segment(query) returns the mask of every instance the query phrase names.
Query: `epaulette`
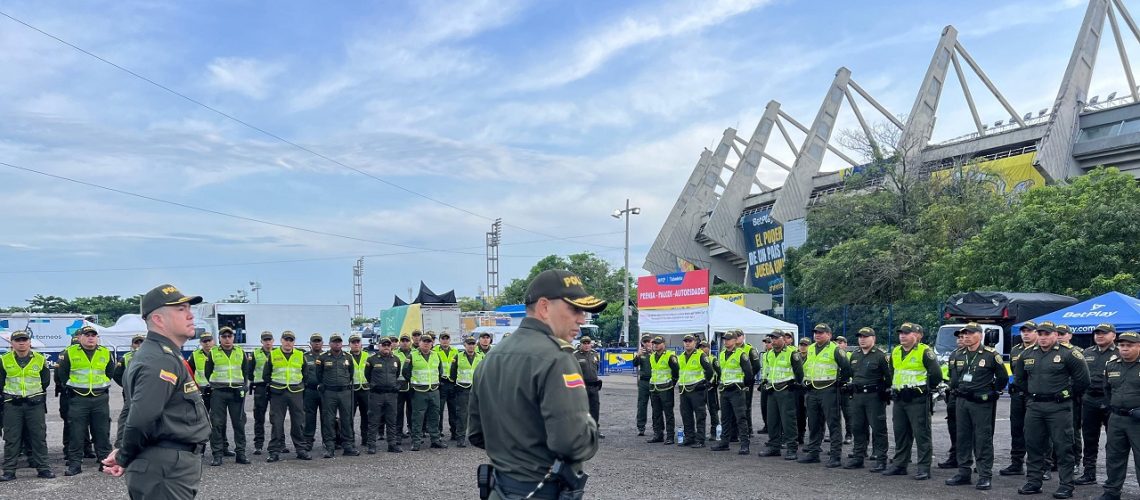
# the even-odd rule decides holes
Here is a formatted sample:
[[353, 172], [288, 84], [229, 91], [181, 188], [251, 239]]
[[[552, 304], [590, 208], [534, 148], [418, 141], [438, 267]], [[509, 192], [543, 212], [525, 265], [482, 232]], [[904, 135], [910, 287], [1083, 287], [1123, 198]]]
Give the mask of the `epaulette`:
[[998, 352], [994, 348], [989, 346], [985, 346], [984, 349], [988, 352]]

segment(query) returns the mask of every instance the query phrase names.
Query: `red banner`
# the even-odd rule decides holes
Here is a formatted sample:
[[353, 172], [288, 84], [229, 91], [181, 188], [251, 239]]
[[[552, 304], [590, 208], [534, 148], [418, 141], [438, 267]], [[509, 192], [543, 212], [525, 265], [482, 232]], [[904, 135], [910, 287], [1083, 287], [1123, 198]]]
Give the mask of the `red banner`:
[[709, 304], [709, 270], [696, 270], [694, 271], [642, 277], [638, 278], [638, 307], [644, 309], [659, 309], [689, 307]]

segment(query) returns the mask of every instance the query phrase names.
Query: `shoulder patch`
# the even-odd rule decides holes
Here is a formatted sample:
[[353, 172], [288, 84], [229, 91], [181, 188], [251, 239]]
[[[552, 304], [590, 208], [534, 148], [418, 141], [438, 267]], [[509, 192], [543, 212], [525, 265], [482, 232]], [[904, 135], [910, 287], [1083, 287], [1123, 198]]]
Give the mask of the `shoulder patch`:
[[987, 346], [985, 346], [984, 349], [989, 352], [996, 352], [996, 351], [993, 347]]
[[173, 350], [169, 347], [164, 345], [162, 347], [163, 351], [169, 354], [173, 354]]
[[1078, 349], [1072, 349], [1072, 351], [1073, 355], [1079, 359], [1084, 359], [1084, 355], [1082, 351]]
[[564, 383], [565, 387], [570, 388], [575, 388], [584, 387], [584, 381], [581, 374], [575, 373], [573, 374], [563, 374]]
[[169, 371], [165, 370], [160, 370], [159, 377], [163, 380], [168, 382], [172, 385], [177, 385], [177, 375]]

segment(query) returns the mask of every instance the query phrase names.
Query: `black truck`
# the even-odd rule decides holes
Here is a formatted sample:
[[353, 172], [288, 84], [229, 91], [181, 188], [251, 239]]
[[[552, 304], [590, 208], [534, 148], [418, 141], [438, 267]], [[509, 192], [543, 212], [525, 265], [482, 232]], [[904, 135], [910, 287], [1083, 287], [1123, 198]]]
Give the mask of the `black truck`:
[[1072, 297], [1049, 293], [1031, 293], [979, 291], [954, 294], [945, 302], [943, 317], [946, 323], [939, 328], [934, 347], [940, 358], [948, 356], [956, 347], [956, 338], [954, 334], [968, 322], [976, 322], [982, 325], [985, 345], [994, 347], [1008, 359], [1009, 350], [1013, 343], [1012, 326], [1075, 304], [1079, 301]]

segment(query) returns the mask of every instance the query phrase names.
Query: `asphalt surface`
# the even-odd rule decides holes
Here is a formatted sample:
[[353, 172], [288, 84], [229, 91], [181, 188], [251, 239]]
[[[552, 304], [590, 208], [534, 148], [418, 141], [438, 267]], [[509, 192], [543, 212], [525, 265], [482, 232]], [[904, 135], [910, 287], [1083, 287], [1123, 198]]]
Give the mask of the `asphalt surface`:
[[[760, 458], [755, 455], [767, 436], [755, 436], [752, 456], [738, 456], [735, 442], [731, 451], [721, 452], [644, 443], [647, 437], [637, 437], [635, 425], [636, 382], [630, 375], [603, 376], [601, 429], [606, 436], [596, 457], [588, 463], [588, 497], [607, 499], [653, 498], [658, 499], [771, 499], [806, 498], [881, 499], [946, 498], [1019, 498], [1016, 489], [1025, 482], [1023, 477], [1002, 477], [995, 473], [1009, 461], [1008, 400], [999, 403], [995, 441], [996, 452], [993, 491], [981, 492], [970, 486], [948, 487], [942, 483], [956, 471], [933, 469], [931, 481], [916, 481], [908, 477], [885, 477], [862, 470], [827, 469], [821, 464], [801, 465], [778, 458]], [[450, 449], [344, 457], [322, 460], [323, 447], [317, 444], [312, 462], [298, 461], [292, 453], [273, 465], [264, 462], [265, 456], [250, 456], [253, 465], [236, 465], [230, 457], [221, 468], [205, 466], [199, 499], [263, 499], [302, 498], [347, 500], [362, 498], [477, 498], [474, 468], [487, 460], [483, 451], [475, 448], [456, 449], [450, 441]], [[18, 480], [0, 484], [0, 499], [77, 498], [98, 499], [127, 498], [124, 480], [99, 474], [92, 458], [85, 461], [83, 474], [66, 478], [61, 439], [62, 426], [55, 398], [48, 401], [49, 455], [57, 479], [36, 479], [34, 469], [18, 469]], [[939, 402], [933, 422], [935, 463], [945, 459], [949, 446], [944, 405]], [[1103, 492], [1099, 485], [1077, 486], [1075, 498], [1094, 498]], [[1131, 469], [1125, 485], [1125, 498], [1136, 498], [1140, 491]], [[1045, 495], [1021, 498], [1050, 498], [1058, 483], [1055, 477], [1044, 484]], [[116, 416], [122, 400], [118, 390], [112, 396], [112, 414]], [[1099, 480], [1105, 479], [1102, 437], [1099, 471]], [[252, 416], [248, 417], [247, 435], [252, 448]], [[754, 417], [759, 429], [759, 410]]]

